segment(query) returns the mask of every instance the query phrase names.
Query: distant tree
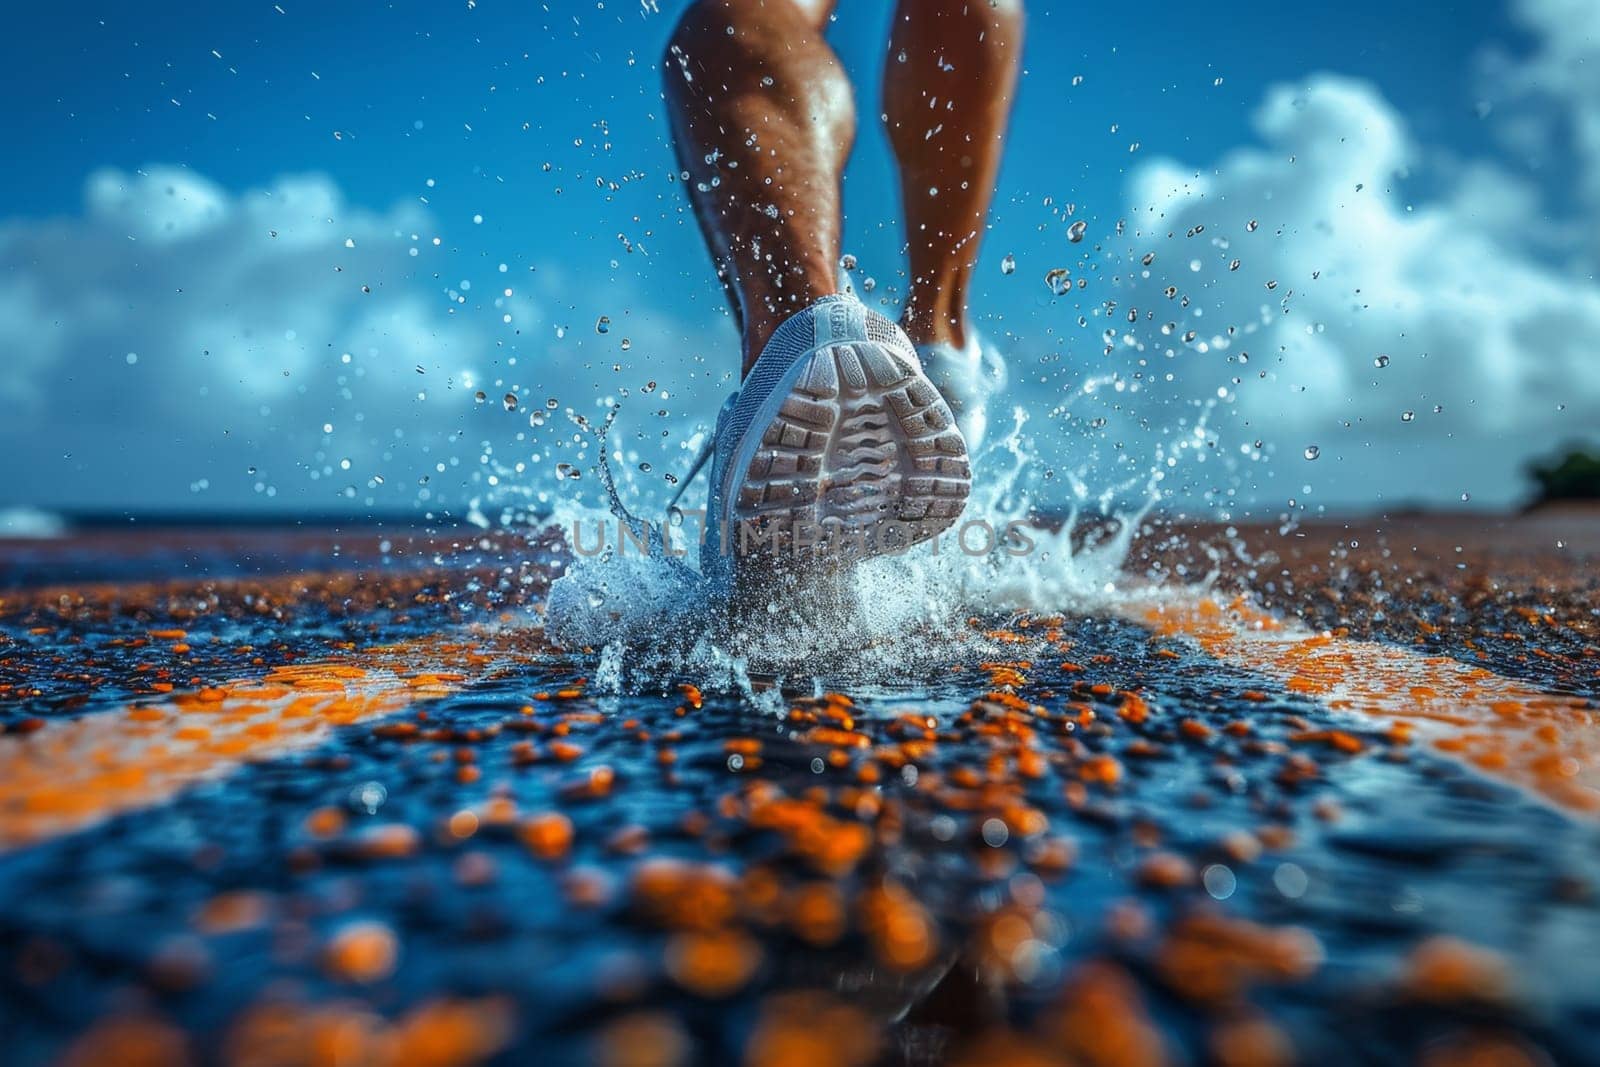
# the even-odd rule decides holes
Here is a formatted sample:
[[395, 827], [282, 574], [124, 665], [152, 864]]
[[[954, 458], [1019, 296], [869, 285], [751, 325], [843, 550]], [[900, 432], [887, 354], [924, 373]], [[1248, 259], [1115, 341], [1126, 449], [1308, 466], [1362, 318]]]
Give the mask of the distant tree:
[[1572, 500], [1600, 500], [1600, 456], [1579, 447], [1571, 447], [1562, 458], [1530, 464], [1529, 471], [1538, 486], [1537, 503]]

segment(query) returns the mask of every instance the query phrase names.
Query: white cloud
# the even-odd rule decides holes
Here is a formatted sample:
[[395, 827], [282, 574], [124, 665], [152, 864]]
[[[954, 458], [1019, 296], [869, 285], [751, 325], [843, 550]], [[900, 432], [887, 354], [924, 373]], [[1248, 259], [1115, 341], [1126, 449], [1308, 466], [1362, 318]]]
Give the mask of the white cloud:
[[[502, 464], [523, 487], [549, 487], [557, 459], [574, 459], [571, 429], [558, 414], [541, 431], [528, 423], [550, 395], [587, 413], [591, 401], [632, 379], [610, 373], [618, 340], [576, 328], [557, 338], [551, 307], [572, 327], [595, 314], [567, 295], [559, 270], [519, 274], [477, 252], [456, 255], [421, 206], [401, 205], [380, 213], [351, 206], [326, 175], [281, 176], [266, 187], [235, 194], [184, 168], [153, 165], [133, 174], [107, 169], [88, 178], [81, 217], [0, 222], [0, 454], [9, 460], [0, 502], [84, 509], [269, 506], [304, 512], [446, 504], [458, 511], [473, 495], [493, 496], [487, 479]], [[643, 363], [680, 348], [685, 333], [669, 316], [636, 306], [626, 325]], [[707, 385], [692, 380], [671, 390], [675, 415]], [[606, 350], [605, 381], [585, 346], [584, 333]], [[516, 413], [505, 412], [500, 397], [515, 390], [523, 399]], [[647, 376], [674, 386], [673, 375], [653, 366]], [[594, 297], [624, 299], [628, 285]]]
[[[1253, 119], [1262, 144], [1233, 151], [1202, 169], [1156, 160], [1133, 173], [1130, 191], [1134, 253], [1156, 252], [1156, 261], [1119, 298], [1142, 311], [1137, 326], [1118, 318], [1121, 345], [1143, 348], [1158, 370], [1169, 368], [1190, 386], [1229, 388], [1236, 439], [1259, 438], [1278, 452], [1279, 486], [1264, 496], [1277, 503], [1311, 483], [1353, 502], [1380, 492], [1390, 501], [1456, 501], [1467, 491], [1481, 502], [1508, 503], [1517, 496], [1526, 459], [1600, 424], [1600, 291], [1592, 277], [1555, 266], [1536, 240], [1542, 228], [1538, 194], [1519, 178], [1493, 165], [1458, 166], [1438, 175], [1431, 196], [1409, 192], [1410, 169], [1423, 154], [1400, 115], [1367, 83], [1323, 74], [1270, 92]], [[1322, 450], [1315, 466], [1299, 457], [1310, 444]]]
[[1589, 0], [1522, 0], [1513, 7], [1518, 18], [1539, 37], [1535, 54], [1509, 72], [1512, 89], [1552, 99], [1564, 111], [1573, 148], [1584, 162], [1583, 187], [1592, 204], [1600, 207], [1600, 6]]
[[1519, 167], [1547, 181], [1559, 211], [1580, 213], [1583, 217], [1564, 220], [1568, 225], [1546, 232], [1551, 248], [1586, 259], [1589, 270], [1600, 261], [1600, 232], [1593, 220], [1600, 207], [1600, 5], [1589, 0], [1511, 0], [1511, 17], [1532, 35], [1533, 45], [1527, 55], [1514, 55], [1502, 46], [1490, 46], [1481, 58], [1479, 111]]
[[11, 416], [0, 429], [0, 445], [19, 462], [4, 494], [26, 502], [95, 507], [182, 505], [190, 485], [215, 490], [198, 504], [233, 506], [265, 499], [267, 487], [284, 490], [305, 509], [337, 508], [347, 485], [365, 497], [397, 452], [439, 449], [461, 415], [461, 375], [493, 360], [495, 340], [477, 321], [451, 321], [442, 286], [413, 267], [433, 233], [425, 213], [403, 205], [382, 214], [351, 208], [326, 176], [282, 177], [266, 188], [233, 195], [190, 170], [153, 166], [136, 174], [106, 169], [88, 178], [82, 218], [12, 221], [0, 226], [0, 350], [9, 354], [0, 386]]

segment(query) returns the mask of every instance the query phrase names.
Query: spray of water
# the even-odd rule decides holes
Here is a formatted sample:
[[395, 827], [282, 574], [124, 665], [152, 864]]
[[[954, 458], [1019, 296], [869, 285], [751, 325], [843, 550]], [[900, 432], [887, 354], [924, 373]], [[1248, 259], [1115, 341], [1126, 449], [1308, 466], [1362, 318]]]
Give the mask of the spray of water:
[[[1067, 515], [1041, 516], [1034, 499], [1042, 464], [1027, 434], [1028, 416], [1018, 407], [1008, 428], [975, 457], [974, 491], [960, 524], [937, 539], [898, 554], [869, 559], [829, 584], [809, 584], [802, 595], [774, 594], [731, 619], [709, 613], [694, 560], [692, 531], [674, 545], [673, 525], [642, 521], [625, 507], [614, 478], [605, 441], [613, 418], [596, 428], [605, 508], [562, 505], [548, 521], [573, 551], [567, 570], [553, 585], [546, 605], [546, 631], [567, 648], [599, 655], [595, 683], [609, 692], [658, 689], [689, 672], [701, 683], [743, 691], [759, 702], [763, 682], [927, 682], [954, 666], [1019, 655], [993, 632], [1022, 613], [1109, 613], [1119, 601], [1149, 595], [1142, 583], [1123, 575], [1123, 564], [1158, 495], [1154, 472], [1167, 469], [1159, 454], [1140, 483], [1090, 492], [1088, 465], [1066, 476], [1074, 498]], [[1084, 506], [1132, 495], [1140, 502], [1111, 515]]]

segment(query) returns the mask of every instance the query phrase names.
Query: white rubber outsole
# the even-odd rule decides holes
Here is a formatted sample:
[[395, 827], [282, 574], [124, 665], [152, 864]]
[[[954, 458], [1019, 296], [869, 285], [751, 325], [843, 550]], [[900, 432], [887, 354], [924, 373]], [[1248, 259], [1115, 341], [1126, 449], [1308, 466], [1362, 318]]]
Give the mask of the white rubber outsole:
[[788, 377], [792, 383], [763, 430], [752, 426], [753, 449], [737, 458], [733, 519], [739, 523], [790, 531], [809, 530], [806, 540], [817, 539], [815, 548], [794, 540], [786, 554], [837, 552], [842, 544], [858, 557], [898, 551], [931, 538], [954, 524], [963, 511], [972, 484], [967, 449], [948, 404], [913, 361], [886, 344], [848, 340], [820, 348]]

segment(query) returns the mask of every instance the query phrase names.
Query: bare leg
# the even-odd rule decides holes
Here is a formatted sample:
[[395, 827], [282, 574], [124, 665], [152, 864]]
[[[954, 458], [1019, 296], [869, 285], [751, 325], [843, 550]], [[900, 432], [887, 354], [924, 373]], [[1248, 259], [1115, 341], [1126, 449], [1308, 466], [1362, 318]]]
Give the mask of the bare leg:
[[689, 173], [689, 192], [707, 242], [739, 318], [743, 339], [743, 374], [748, 372], [778, 324], [819, 298], [836, 292], [841, 224], [840, 178], [854, 138], [855, 116], [847, 77], [821, 34], [834, 0], [695, 0], [674, 33], [662, 69], [680, 167]]
[[899, 0], [892, 29], [884, 86], [884, 104], [889, 136], [899, 165], [909, 248], [911, 282], [901, 324], [916, 344], [943, 342], [961, 349], [967, 341], [967, 292], [997, 174], [1021, 56], [1023, 23], [1022, 0]]

